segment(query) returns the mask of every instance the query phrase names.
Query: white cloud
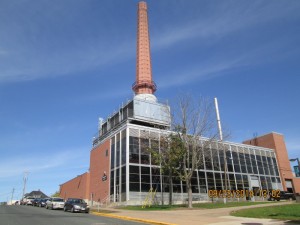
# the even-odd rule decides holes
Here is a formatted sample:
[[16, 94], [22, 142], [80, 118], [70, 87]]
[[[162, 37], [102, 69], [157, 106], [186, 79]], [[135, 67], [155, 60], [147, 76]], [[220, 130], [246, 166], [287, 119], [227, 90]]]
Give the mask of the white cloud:
[[[274, 41], [266, 44], [265, 43], [250, 50], [249, 49], [243, 50], [239, 49], [232, 53], [228, 53], [226, 57], [222, 56], [214, 56], [196, 64], [196, 66], [187, 65], [188, 68], [185, 68], [181, 70], [171, 71], [168, 73], [164, 73], [164, 76], [157, 76], [162, 77], [159, 81], [159, 88], [165, 88], [191, 83], [195, 81], [201, 81], [214, 78], [220, 76], [227, 75], [230, 70], [243, 68], [244, 67], [268, 63], [273, 62], [282, 58], [289, 54], [289, 49], [285, 48], [286, 47], [278, 42], [280, 41]], [[282, 54], [276, 54], [276, 52], [280, 52]]]
[[291, 4], [288, 2], [279, 1], [270, 3], [258, 1], [254, 2], [252, 1], [247, 4], [239, 4], [235, 1], [230, 3], [226, 2], [217, 4], [211, 12], [208, 17], [201, 17], [198, 15], [195, 16], [198, 18], [179, 25], [168, 24], [168, 27], [161, 31], [159, 31], [157, 35], [153, 37], [153, 41], [152, 45], [154, 49], [158, 49], [170, 47], [182, 41], [186, 41], [190, 39], [197, 38], [198, 41], [205, 44], [231, 34], [235, 32], [248, 29], [254, 26], [261, 26], [271, 21], [276, 21], [282, 18], [293, 18], [293, 15], [297, 15], [300, 8], [300, 4]]
[[0, 66], [0, 82], [11, 82], [31, 80], [41, 79], [41, 78], [58, 76], [81, 72], [94, 69], [103, 66], [118, 62], [129, 56], [135, 54], [127, 43], [119, 44], [119, 46], [109, 47], [102, 46], [102, 43], [93, 43], [93, 49], [87, 46], [83, 46], [80, 48], [69, 49], [65, 51], [60, 51], [54, 54], [43, 52], [36, 53], [26, 50], [24, 54], [6, 55], [4, 60], [8, 61], [7, 64]]
[[63, 149], [59, 149], [55, 151], [52, 151], [51, 155], [43, 153], [37, 154], [32, 155], [29, 153], [24, 152], [23, 155], [19, 153], [18, 156], [12, 155], [6, 157], [2, 157], [0, 161], [0, 178], [2, 179], [4, 178], [18, 176], [26, 171], [31, 173], [35, 173], [45, 171], [56, 169], [60, 169], [68, 166], [71, 161], [76, 161], [76, 165], [82, 167], [84, 163], [84, 158], [88, 157], [87, 150], [89, 149], [84, 147], [82, 148], [73, 149], [67, 150]]
[[[28, 47], [26, 41], [24, 46], [19, 43], [24, 43], [24, 38], [22, 35], [14, 40], [19, 45], [10, 45], [10, 49], [0, 50], [0, 59], [2, 63], [0, 66], [0, 82], [11, 82], [40, 79], [47, 77], [52, 77], [87, 71], [96, 69], [102, 66], [113, 65], [121, 61], [135, 56], [135, 50], [134, 41], [117, 39], [118, 40], [111, 40], [110, 33], [108, 29], [99, 40], [90, 37], [85, 40], [77, 40], [73, 41], [75, 45], [63, 46], [64, 42], [68, 43], [68, 40], [63, 40], [61, 46], [52, 40], [53, 49], [42, 48], [40, 49], [32, 43]], [[265, 23], [283, 18], [292, 18], [299, 9], [299, 5], [285, 1], [267, 2], [256, 1], [252, 3], [232, 1], [234, 2], [219, 3], [211, 9], [209, 16], [201, 18], [201, 15], [195, 15], [196, 19], [178, 24], [168, 23], [166, 29], [158, 31], [156, 35], [151, 34], [153, 51], [171, 47], [183, 41], [187, 43], [190, 39], [197, 38], [197, 42], [205, 44], [213, 40], [217, 41], [224, 36], [232, 34], [238, 31], [247, 29], [253, 26], [260, 26]], [[224, 63], [221, 62], [216, 65], [221, 68], [223, 64], [227, 67]], [[33, 30], [35, 35], [39, 30]], [[31, 27], [31, 29], [38, 29], [38, 27]], [[21, 26], [19, 24], [14, 26]]]

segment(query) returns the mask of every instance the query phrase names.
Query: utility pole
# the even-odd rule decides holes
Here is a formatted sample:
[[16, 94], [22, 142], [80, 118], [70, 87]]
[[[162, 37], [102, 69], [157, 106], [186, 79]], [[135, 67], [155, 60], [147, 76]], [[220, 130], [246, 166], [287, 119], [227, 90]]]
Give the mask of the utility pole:
[[23, 200], [25, 193], [26, 189], [26, 185], [28, 177], [28, 173], [30, 172], [26, 171], [24, 172], [23, 183], [23, 191], [22, 200]]
[[15, 188], [13, 188], [12, 191], [11, 200], [11, 204], [12, 204], [14, 192], [15, 190]]

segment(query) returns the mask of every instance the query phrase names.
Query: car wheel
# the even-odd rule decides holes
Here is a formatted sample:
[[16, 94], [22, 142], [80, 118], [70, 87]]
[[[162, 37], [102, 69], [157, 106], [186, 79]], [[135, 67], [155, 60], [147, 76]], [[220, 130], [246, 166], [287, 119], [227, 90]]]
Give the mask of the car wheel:
[[71, 209], [72, 214], [73, 213], [75, 212], [74, 207], [71, 208]]

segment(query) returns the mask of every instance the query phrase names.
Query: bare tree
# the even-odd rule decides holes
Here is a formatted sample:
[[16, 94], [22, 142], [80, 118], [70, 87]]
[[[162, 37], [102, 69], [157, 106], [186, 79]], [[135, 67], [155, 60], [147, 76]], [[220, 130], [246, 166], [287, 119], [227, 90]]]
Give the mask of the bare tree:
[[192, 96], [187, 94], [180, 94], [172, 106], [172, 111], [171, 132], [164, 130], [161, 134], [160, 141], [159, 152], [156, 146], [153, 151], [153, 146], [149, 148], [151, 155], [151, 159], [155, 161], [155, 164], [160, 166], [161, 172], [164, 175], [168, 175], [169, 187], [169, 204], [172, 204], [173, 186], [173, 177], [178, 177], [185, 182], [188, 196], [188, 207], [192, 209], [192, 181], [193, 173], [199, 168], [203, 168], [205, 162], [212, 162], [218, 151], [210, 151], [211, 147], [217, 143], [218, 131], [215, 116], [213, 101], [210, 99], [202, 97], [196, 99]]
[[184, 94], [179, 96], [172, 108], [173, 115], [172, 116], [172, 129], [176, 132], [177, 138], [182, 144], [184, 154], [180, 164], [179, 171], [181, 179], [185, 181], [188, 195], [188, 207], [192, 209], [192, 186], [191, 182], [193, 173], [200, 165], [204, 163], [204, 158], [211, 159], [211, 156], [206, 156], [206, 149], [208, 149], [212, 143], [216, 141], [218, 134], [216, 126], [215, 115], [213, 106], [213, 102], [208, 99], [202, 97], [195, 99], [192, 95]]
[[[183, 142], [178, 137], [176, 134], [170, 133], [169, 135], [165, 134], [161, 135], [160, 140], [160, 146], [159, 151], [157, 151], [155, 146], [151, 146], [149, 150], [151, 154], [151, 160], [153, 160], [155, 164], [161, 165], [160, 166], [161, 174], [164, 175], [168, 175], [169, 189], [169, 205], [172, 205], [173, 201], [173, 176], [177, 176], [179, 175], [178, 170], [179, 166], [183, 159], [184, 153], [184, 149]], [[163, 195], [162, 197], [162, 205], [163, 203]]]

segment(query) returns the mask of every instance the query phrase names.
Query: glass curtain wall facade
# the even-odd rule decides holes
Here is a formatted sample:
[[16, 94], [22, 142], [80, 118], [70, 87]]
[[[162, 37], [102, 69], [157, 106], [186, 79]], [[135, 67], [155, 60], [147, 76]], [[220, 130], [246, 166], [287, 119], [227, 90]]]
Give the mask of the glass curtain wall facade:
[[[255, 195], [259, 195], [258, 190], [267, 190], [282, 189], [276, 158], [274, 151], [270, 149], [263, 148], [235, 143], [227, 143], [213, 143], [203, 154], [203, 162], [193, 174], [192, 179], [192, 186], [193, 198], [196, 200], [207, 200], [209, 190], [253, 190]], [[169, 179], [168, 175], [161, 174], [160, 167], [152, 159], [148, 147], [155, 151], [160, 151], [160, 135], [164, 134], [157, 129], [147, 129], [147, 127], [140, 127], [133, 125], [127, 125], [123, 130], [115, 134], [111, 139], [111, 164], [110, 189], [111, 201], [116, 202], [132, 201], [136, 203], [141, 203], [147, 195], [150, 189], [156, 190], [157, 194], [161, 197], [164, 192], [164, 198], [168, 199], [169, 185]], [[184, 201], [186, 198], [186, 184], [177, 177], [173, 177], [173, 185], [174, 201]], [[227, 171], [225, 175], [224, 170], [225, 166], [224, 151], [226, 156]], [[225, 186], [225, 177], [227, 181]]]

